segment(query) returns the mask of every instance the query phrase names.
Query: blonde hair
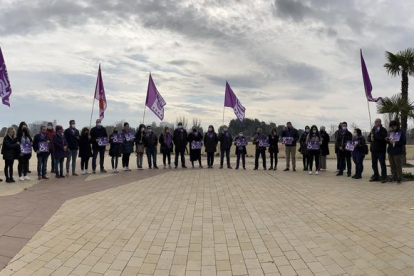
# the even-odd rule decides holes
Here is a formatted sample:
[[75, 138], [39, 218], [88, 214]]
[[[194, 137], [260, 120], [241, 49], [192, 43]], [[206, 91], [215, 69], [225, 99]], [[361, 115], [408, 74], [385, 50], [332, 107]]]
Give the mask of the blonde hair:
[[15, 137], [16, 133], [15, 129], [13, 128], [15, 127], [8, 127], [7, 130], [7, 136], [9, 133], [9, 131], [13, 131], [13, 133], [12, 137]]

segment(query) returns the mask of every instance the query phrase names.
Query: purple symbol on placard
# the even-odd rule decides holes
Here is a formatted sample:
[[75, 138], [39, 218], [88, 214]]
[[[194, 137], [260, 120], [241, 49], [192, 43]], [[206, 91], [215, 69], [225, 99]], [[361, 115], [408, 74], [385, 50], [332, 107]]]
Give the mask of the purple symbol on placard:
[[202, 141], [193, 141], [191, 144], [191, 149], [201, 149], [203, 145]]
[[390, 138], [389, 136], [390, 140], [392, 140], [394, 142], [399, 142], [401, 137], [401, 132], [390, 132]]
[[124, 140], [122, 134], [114, 134], [113, 137], [113, 139], [112, 139], [114, 143], [123, 143]]
[[307, 148], [310, 150], [318, 150], [320, 149], [320, 145], [318, 141], [312, 141], [308, 142]]
[[98, 146], [107, 146], [109, 142], [108, 143], [108, 138], [106, 137], [99, 137], [97, 138], [98, 142]]
[[288, 145], [292, 145], [293, 143], [293, 137], [282, 137], [282, 144]]
[[346, 143], [345, 150], [350, 151], [354, 151], [355, 147], [355, 142], [353, 141], [347, 141]]
[[48, 153], [49, 151], [49, 143], [47, 142], [39, 142], [39, 152], [44, 153]]
[[24, 155], [31, 154], [32, 152], [32, 147], [31, 143], [22, 143], [24, 144], [20, 144], [21, 153]]

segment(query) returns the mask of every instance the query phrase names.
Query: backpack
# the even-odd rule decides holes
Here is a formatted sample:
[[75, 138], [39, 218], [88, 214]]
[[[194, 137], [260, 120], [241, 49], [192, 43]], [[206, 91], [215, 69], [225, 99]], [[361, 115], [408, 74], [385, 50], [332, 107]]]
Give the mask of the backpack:
[[363, 151], [366, 156], [369, 152], [368, 146], [369, 145], [365, 144], [363, 146]]

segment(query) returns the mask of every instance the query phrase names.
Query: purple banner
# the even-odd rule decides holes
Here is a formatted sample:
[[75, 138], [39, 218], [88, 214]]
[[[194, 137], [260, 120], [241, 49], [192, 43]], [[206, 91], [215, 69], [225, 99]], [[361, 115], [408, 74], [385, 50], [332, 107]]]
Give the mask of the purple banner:
[[389, 137], [392, 142], [399, 142], [401, 137], [401, 132], [399, 131], [397, 132], [390, 132], [390, 136]]
[[238, 99], [228, 83], [229, 82], [226, 82], [225, 99], [224, 106], [233, 108], [235, 114], [242, 123], [245, 117], [245, 113], [246, 109], [245, 108]]
[[203, 142], [201, 141], [193, 141], [191, 144], [191, 149], [196, 150], [201, 149], [203, 145]]
[[381, 100], [383, 99], [381, 97], [375, 98], [372, 97], [372, 86], [369, 75], [367, 69], [362, 53], [362, 49], [360, 50], [361, 62], [362, 74], [365, 91], [366, 97], [369, 102], [377, 102]]
[[98, 100], [99, 102], [99, 118], [102, 120], [104, 117], [104, 113], [107, 107], [107, 104], [106, 99], [104, 86], [101, 72], [101, 68], [99, 64], [99, 68], [98, 73], [96, 86], [94, 98]]
[[110, 143], [109, 142], [107, 137], [99, 137], [97, 138], [98, 142], [98, 146], [106, 146]]
[[10, 107], [10, 102], [9, 98], [12, 93], [12, 89], [11, 88], [7, 70], [4, 58], [0, 47], [0, 96], [2, 99], [3, 104]]
[[125, 138], [126, 141], [129, 142], [133, 142], [135, 139], [135, 137], [132, 133], [128, 132], [124, 134]]
[[355, 147], [355, 145], [356, 145], [354, 141], [347, 141], [346, 143], [345, 150], [350, 151], [354, 151]]
[[320, 148], [320, 146], [319, 141], [309, 141], [307, 145], [307, 149], [310, 150], [319, 150]]
[[263, 139], [259, 140], [259, 147], [267, 147], [271, 146], [269, 144], [269, 142], [267, 138], [265, 139]]
[[292, 145], [293, 143], [293, 137], [282, 137], [282, 144], [287, 145]]
[[22, 143], [24, 144], [20, 144], [20, 149], [22, 154], [24, 155], [31, 154], [32, 152], [32, 144], [30, 143]]
[[49, 143], [47, 142], [39, 142], [39, 152], [42, 153], [48, 153], [49, 151]]
[[246, 139], [247, 138], [243, 138], [241, 139], [236, 139], [236, 146], [247, 146], [248, 142]]
[[156, 116], [162, 121], [164, 117], [164, 107], [166, 104], [166, 102], [158, 91], [152, 78], [151, 74], [150, 74], [147, 93], [146, 102], [146, 106], [153, 111]]
[[118, 143], [120, 144], [124, 142], [124, 138], [122, 134], [114, 134], [112, 138], [112, 140], [114, 143]]

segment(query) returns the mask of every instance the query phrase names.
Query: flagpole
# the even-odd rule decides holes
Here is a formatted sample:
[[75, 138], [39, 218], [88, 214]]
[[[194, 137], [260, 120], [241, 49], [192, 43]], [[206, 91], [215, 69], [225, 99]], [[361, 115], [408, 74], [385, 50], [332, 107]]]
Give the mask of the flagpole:
[[93, 114], [94, 108], [95, 98], [93, 100], [93, 104], [91, 113], [90, 122], [90, 127], [91, 129], [91, 125]]
[[368, 99], [367, 98], [367, 103], [369, 116], [370, 126], [372, 130], [372, 122], [370, 108]]
[[225, 111], [225, 105], [223, 108], [223, 113], [222, 126], [224, 125], [224, 121]]
[[143, 120], [142, 124], [145, 124], [145, 117], [146, 109], [146, 105], [144, 105], [144, 111], [143, 116]]

